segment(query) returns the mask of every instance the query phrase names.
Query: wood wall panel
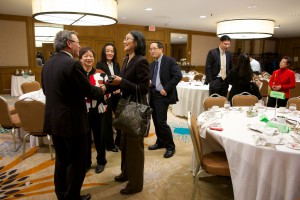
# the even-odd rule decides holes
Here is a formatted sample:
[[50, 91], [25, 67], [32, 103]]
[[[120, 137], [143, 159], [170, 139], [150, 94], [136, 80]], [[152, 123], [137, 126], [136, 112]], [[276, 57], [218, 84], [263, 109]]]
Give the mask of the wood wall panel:
[[[164, 28], [157, 27], [155, 32], [148, 31], [148, 26], [143, 26], [120, 24], [114, 24], [116, 25], [92, 27], [81, 26], [83, 27], [75, 26], [65, 26], [65, 30], [73, 30], [79, 33], [80, 46], [90, 46], [95, 50], [97, 62], [100, 58], [100, 53], [103, 45], [107, 42], [111, 42], [115, 44], [117, 51], [119, 64], [122, 66], [124, 57], [126, 56], [124, 52], [123, 40], [128, 32], [135, 30], [141, 31], [145, 35], [147, 48], [146, 57], [150, 63], [153, 59], [148, 50], [151, 41], [161, 41], [164, 46], [164, 53], [169, 56], [171, 52], [170, 37], [170, 33], [183, 33], [188, 34], [187, 53], [186, 57], [188, 62], [191, 62], [192, 53], [191, 49], [192, 45], [192, 36], [215, 36], [215, 33], [211, 33], [185, 30]], [[10, 93], [10, 89], [11, 75], [14, 74], [16, 69], [30, 69], [36, 74], [36, 80], [40, 81], [40, 75], [42, 68], [40, 67], [36, 67], [36, 61], [35, 57], [36, 53], [34, 37], [34, 20], [30, 17], [4, 15], [0, 14], [0, 20], [23, 21], [26, 25], [28, 60], [28, 66], [4, 66], [0, 67], [0, 93]], [[292, 56], [294, 48], [300, 47], [300, 37], [298, 38], [293, 38], [271, 39], [276, 41], [276, 50], [278, 50], [281, 55], [288, 55]], [[197, 66], [196, 70], [201, 72], [204, 70], [203, 66]], [[13, 44], [14, 48], [18, 48], [18, 44]], [[196, 44], [196, 46], [200, 46], [203, 44]], [[14, 41], [14, 38], [10, 39]], [[261, 49], [263, 49], [262, 45]]]

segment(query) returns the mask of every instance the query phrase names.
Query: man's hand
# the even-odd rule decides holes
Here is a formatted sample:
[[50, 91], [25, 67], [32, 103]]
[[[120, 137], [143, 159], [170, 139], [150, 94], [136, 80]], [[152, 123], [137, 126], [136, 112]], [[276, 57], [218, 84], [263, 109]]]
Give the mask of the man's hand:
[[163, 96], [167, 96], [167, 93], [163, 88], [160, 92], [161, 95]]

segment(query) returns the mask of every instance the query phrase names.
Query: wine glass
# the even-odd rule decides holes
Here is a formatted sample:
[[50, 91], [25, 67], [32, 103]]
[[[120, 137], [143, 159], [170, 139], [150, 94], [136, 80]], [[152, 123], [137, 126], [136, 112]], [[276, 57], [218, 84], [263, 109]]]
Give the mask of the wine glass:
[[293, 112], [296, 111], [297, 107], [295, 103], [291, 103], [289, 106], [289, 111]]
[[224, 104], [224, 108], [227, 110], [229, 110], [230, 106], [230, 102], [229, 101], [225, 101]]

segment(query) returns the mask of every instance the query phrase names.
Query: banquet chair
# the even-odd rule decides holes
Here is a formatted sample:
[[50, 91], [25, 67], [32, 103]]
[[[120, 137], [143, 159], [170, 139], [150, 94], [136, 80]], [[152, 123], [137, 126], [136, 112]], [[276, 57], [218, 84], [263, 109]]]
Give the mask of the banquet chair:
[[300, 110], [300, 96], [296, 97], [294, 97], [290, 98], [287, 102], [287, 107], [288, 109], [291, 103], [297, 104], [296, 105], [296, 107], [298, 108], [296, 108], [299, 112]]
[[269, 91], [269, 87], [268, 80], [264, 79], [259, 80], [262, 82], [262, 86], [260, 90], [260, 95], [261, 93], [262, 99], [264, 100], [265, 106], [267, 103], [268, 95]]
[[25, 82], [21, 84], [21, 87], [22, 91], [24, 94], [27, 93], [34, 91], [40, 90], [41, 88], [40, 83], [37, 81], [27, 81], [29, 82]]
[[255, 106], [256, 103], [258, 103], [258, 98], [256, 96], [249, 94], [251, 93], [246, 92], [242, 92], [241, 94], [234, 95], [232, 99], [232, 105], [235, 106]]
[[11, 114], [9, 110], [9, 107], [6, 101], [3, 97], [0, 96], [0, 124], [3, 128], [11, 130], [11, 132], [13, 139], [13, 143], [14, 151], [17, 151], [16, 144], [16, 133], [20, 138], [20, 130], [21, 124], [20, 119], [18, 114]]
[[22, 126], [23, 129], [29, 133], [24, 136], [23, 142], [23, 146], [22, 155], [23, 159], [25, 159], [26, 138], [30, 135], [38, 137], [46, 137], [47, 135], [48, 140], [51, 158], [52, 160], [53, 158], [52, 148], [51, 146], [52, 142], [52, 138], [48, 134], [43, 131], [44, 118], [45, 108], [45, 104], [42, 102], [34, 100], [23, 99], [23, 100], [16, 101], [15, 106], [19, 115]]
[[223, 107], [225, 102], [227, 101], [227, 98], [223, 96], [221, 96], [218, 94], [215, 93], [210, 96], [205, 98], [203, 102], [203, 106], [205, 111], [206, 111], [212, 107], [215, 106]]
[[189, 82], [189, 77], [182, 77], [182, 79], [181, 80], [185, 82]]
[[202, 146], [195, 116], [191, 114], [190, 110], [188, 113], [188, 125], [190, 132], [193, 146], [197, 163], [197, 169], [196, 171], [197, 173], [194, 179], [194, 183], [193, 187], [192, 198], [190, 199], [194, 200], [196, 195], [196, 191], [198, 182], [201, 175], [206, 173], [207, 174], [219, 176], [230, 176], [230, 172], [228, 163], [227, 158], [225, 152], [212, 152], [204, 154], [203, 153]]
[[258, 86], [259, 90], [260, 91], [263, 85], [263, 82], [259, 80], [255, 80], [256, 85]]
[[195, 80], [198, 81], [196, 80], [202, 81], [202, 79], [204, 75], [205, 74], [200, 73], [195, 75], [193, 80]]
[[300, 82], [296, 82], [296, 87], [290, 90], [290, 97], [296, 97], [300, 96]]

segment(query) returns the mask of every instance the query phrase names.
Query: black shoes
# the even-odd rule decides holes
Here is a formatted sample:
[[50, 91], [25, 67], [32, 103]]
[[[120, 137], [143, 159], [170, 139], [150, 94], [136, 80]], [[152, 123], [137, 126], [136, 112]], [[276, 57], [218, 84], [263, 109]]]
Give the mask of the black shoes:
[[97, 174], [100, 173], [104, 171], [105, 165], [97, 165], [95, 171]]
[[118, 148], [116, 146], [113, 148], [107, 149], [107, 151], [118, 152]]
[[137, 193], [142, 191], [143, 190], [138, 191], [134, 191], [126, 188], [122, 189], [120, 191], [121, 194], [126, 195]]
[[156, 144], [153, 145], [148, 147], [148, 150], [155, 150], [163, 148], [164, 148], [166, 147]]
[[175, 150], [167, 150], [164, 155], [164, 158], [168, 158], [172, 157], [175, 153]]
[[89, 194], [85, 194], [87, 195], [82, 195], [80, 196], [80, 200], [90, 200], [91, 199], [91, 195]]
[[122, 175], [121, 175], [114, 177], [114, 180], [117, 182], [124, 182], [128, 181], [128, 179]]

